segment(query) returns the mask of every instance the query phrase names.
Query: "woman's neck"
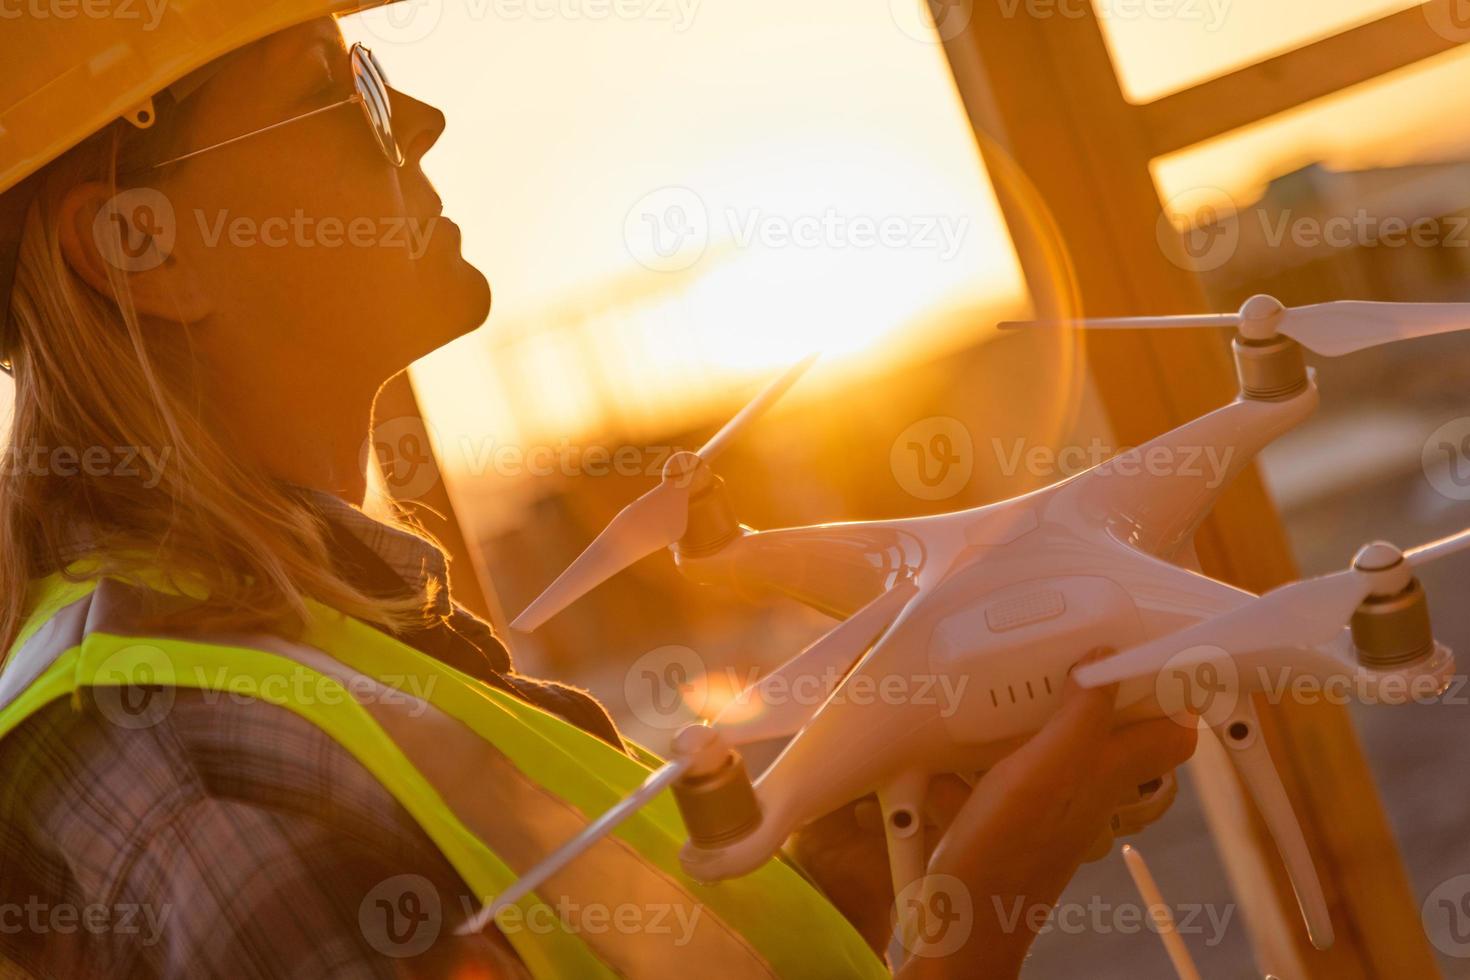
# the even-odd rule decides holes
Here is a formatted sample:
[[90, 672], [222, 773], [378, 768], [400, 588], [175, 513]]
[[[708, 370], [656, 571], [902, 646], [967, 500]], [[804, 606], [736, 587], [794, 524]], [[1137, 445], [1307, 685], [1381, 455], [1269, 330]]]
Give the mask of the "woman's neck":
[[296, 380], [278, 377], [267, 385], [235, 379], [220, 379], [210, 398], [217, 426], [227, 444], [242, 457], [282, 481], [331, 494], [359, 506], [366, 495], [366, 469], [375, 389], [344, 384], [324, 370], [321, 377]]

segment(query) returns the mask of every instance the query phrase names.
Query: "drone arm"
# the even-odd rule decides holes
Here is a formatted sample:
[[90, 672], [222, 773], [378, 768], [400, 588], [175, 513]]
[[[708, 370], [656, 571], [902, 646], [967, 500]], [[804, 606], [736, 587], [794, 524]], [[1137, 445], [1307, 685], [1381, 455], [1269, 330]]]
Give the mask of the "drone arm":
[[[876, 639], [896, 619], [918, 590], [911, 582], [904, 582], [885, 592], [824, 635], [792, 659], [751, 686], [726, 705], [714, 722], [731, 744], [743, 744], [792, 735], [799, 731]], [[814, 687], [823, 691], [820, 701], [793, 697], [791, 692]]]
[[1144, 551], [1171, 561], [1177, 559], [1222, 492], [1267, 445], [1309, 417], [1318, 405], [1318, 392], [1314, 383], [1301, 393], [1283, 401], [1270, 402], [1243, 398], [1184, 425], [1140, 447], [1122, 453], [1083, 474], [1062, 489], [1057, 501], [1069, 503], [1076, 519], [1102, 528]]
[[785, 595], [835, 618], [848, 617], [894, 584], [922, 561], [922, 554], [913, 538], [883, 524], [858, 524], [824, 525], [766, 531], [747, 530], [716, 553], [704, 555], [677, 554], [676, 560], [682, 572], [697, 583], [729, 586], [746, 593]]
[[1334, 932], [1322, 886], [1301, 828], [1265, 743], [1254, 707], [1247, 697], [1239, 709], [1225, 722], [1212, 729], [1224, 746], [1244, 785], [1253, 798], [1283, 860], [1312, 943], [1319, 949], [1329, 948], [1334, 940]]

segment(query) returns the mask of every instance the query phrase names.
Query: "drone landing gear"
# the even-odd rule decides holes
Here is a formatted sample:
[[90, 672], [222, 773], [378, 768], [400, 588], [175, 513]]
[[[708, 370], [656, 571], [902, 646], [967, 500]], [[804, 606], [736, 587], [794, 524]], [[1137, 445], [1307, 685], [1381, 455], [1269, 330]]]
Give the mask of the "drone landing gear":
[[1258, 716], [1251, 701], [1244, 699], [1242, 706], [1223, 723], [1211, 729], [1223, 745], [1265, 822], [1285, 865], [1313, 945], [1319, 949], [1329, 948], [1334, 940], [1334, 932], [1322, 888], [1302, 831], [1261, 734]]
[[902, 899], [913, 884], [924, 877], [927, 865], [923, 815], [929, 780], [928, 776], [920, 773], [906, 773], [878, 793], [883, 819], [895, 900], [895, 935], [902, 951], [913, 951], [919, 941], [918, 916], [921, 910], [913, 903], [906, 903]]

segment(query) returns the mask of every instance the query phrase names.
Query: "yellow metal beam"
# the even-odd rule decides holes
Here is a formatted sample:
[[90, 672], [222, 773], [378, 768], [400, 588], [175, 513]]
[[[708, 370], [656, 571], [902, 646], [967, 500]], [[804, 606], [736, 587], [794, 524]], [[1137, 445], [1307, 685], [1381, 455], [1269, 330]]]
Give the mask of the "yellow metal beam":
[[1464, 11], [1464, 0], [1433, 0], [1419, 7], [1401, 11], [1137, 107], [1150, 154], [1155, 157], [1169, 154], [1458, 48], [1470, 40], [1470, 18]]
[[[968, 28], [945, 42], [951, 65], [1036, 298], [1057, 292], [1047, 262], [1065, 250], [1085, 313], [1092, 315], [1171, 313], [1204, 308], [1201, 287], [1182, 262], [1175, 263], [1159, 232], [1163, 208], [1148, 166], [1161, 142], [1144, 127], [1148, 117], [1125, 100], [1096, 18], [1007, 18], [998, 4], [976, 4]], [[1348, 715], [1340, 707], [1262, 706], [1263, 730], [1319, 866], [1339, 939], [1331, 951], [1312, 949], [1273, 843], [1220, 753], [1203, 752], [1192, 769], [1262, 968], [1294, 979], [1437, 975], [1413, 896]], [[1237, 389], [1228, 350], [1214, 331], [1114, 332], [1087, 338], [1089, 367], [1120, 445], [1137, 444], [1232, 399]], [[1224, 496], [1196, 538], [1197, 551], [1207, 573], [1258, 592], [1296, 577], [1296, 568], [1277, 515], [1253, 469]], [[1038, 216], [1035, 201], [1043, 201], [1048, 213]]]

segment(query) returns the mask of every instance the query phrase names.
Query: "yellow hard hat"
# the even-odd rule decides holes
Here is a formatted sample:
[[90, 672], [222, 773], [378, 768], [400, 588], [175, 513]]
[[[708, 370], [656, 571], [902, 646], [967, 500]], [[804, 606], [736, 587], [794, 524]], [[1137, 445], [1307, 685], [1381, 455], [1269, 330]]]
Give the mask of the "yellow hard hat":
[[0, 147], [0, 194], [117, 118], [127, 118], [143, 129], [152, 124], [151, 97], [206, 63], [275, 32], [318, 17], [351, 12], [381, 5], [392, 0], [104, 0], [100, 3], [84, 0], [69, 10], [54, 9], [42, 17], [33, 12], [5, 21], [0, 37]]
[[155, 119], [152, 97], [215, 59], [273, 33], [322, 16], [351, 13], [395, 0], [79, 0], [64, 9], [59, 3], [44, 11], [34, 7], [18, 17], [4, 19], [0, 35], [0, 172], [0, 370], [8, 370], [10, 297], [23, 217], [32, 194], [18, 184], [119, 117], [140, 128], [149, 128]]

